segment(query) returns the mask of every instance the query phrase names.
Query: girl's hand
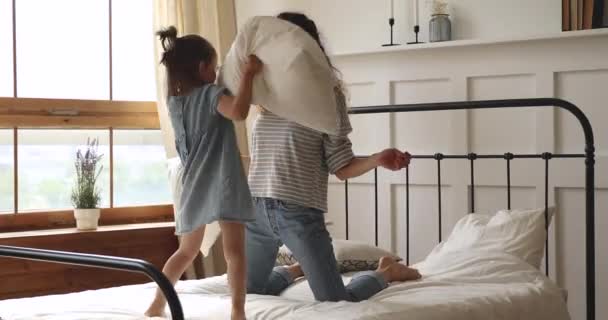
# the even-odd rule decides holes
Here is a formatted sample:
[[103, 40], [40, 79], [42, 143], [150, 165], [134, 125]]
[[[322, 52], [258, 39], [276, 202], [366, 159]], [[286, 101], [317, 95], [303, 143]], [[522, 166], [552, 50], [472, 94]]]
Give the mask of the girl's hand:
[[246, 74], [251, 76], [255, 75], [261, 71], [263, 67], [263, 63], [261, 61], [258, 57], [254, 55], [250, 55], [244, 67], [245, 71]]
[[241, 77], [239, 89], [235, 96], [226, 95], [222, 95], [219, 102], [218, 110], [221, 115], [228, 119], [238, 121], [245, 120], [248, 116], [251, 105], [253, 80], [256, 73], [260, 72], [263, 66], [262, 62], [254, 55], [250, 55], [247, 61], [243, 66], [245, 76]]
[[396, 171], [404, 168], [409, 165], [411, 159], [411, 155], [407, 152], [402, 152], [396, 149], [387, 149], [375, 155], [377, 156], [378, 165], [383, 167], [389, 170]]

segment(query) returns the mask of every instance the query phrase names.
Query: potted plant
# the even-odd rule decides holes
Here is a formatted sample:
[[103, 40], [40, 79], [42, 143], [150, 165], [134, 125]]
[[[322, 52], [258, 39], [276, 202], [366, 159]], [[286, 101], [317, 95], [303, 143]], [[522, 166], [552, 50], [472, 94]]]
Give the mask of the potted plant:
[[75, 184], [72, 191], [71, 199], [74, 206], [74, 214], [78, 230], [93, 230], [97, 229], [100, 215], [100, 210], [98, 206], [101, 199], [100, 195], [100, 191], [96, 184], [103, 167], [99, 163], [103, 155], [97, 153], [98, 145], [98, 139], [91, 140], [87, 139], [87, 146], [84, 154], [79, 148], [76, 154], [75, 166], [76, 172], [76, 177]]

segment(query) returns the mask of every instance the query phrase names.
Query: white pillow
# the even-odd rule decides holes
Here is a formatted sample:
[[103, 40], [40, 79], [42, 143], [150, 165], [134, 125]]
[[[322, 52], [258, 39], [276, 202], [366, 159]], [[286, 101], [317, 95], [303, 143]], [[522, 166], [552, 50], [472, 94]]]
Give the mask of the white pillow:
[[237, 94], [242, 74], [241, 67], [251, 53], [257, 55], [264, 64], [263, 72], [254, 79], [252, 104], [259, 105], [278, 116], [321, 132], [336, 135], [340, 134], [342, 124], [339, 115], [339, 98], [334, 90], [338, 82], [323, 52], [313, 38], [301, 28], [289, 22], [273, 17], [253, 17], [242, 27], [225, 59], [217, 82]]
[[[351, 240], [333, 240], [332, 243], [339, 270], [341, 273], [357, 271], [375, 270], [378, 266], [379, 259], [384, 256], [389, 256], [394, 257], [397, 261], [401, 261], [401, 258], [387, 251], [377, 247], [369, 245], [365, 243]], [[277, 265], [290, 265], [297, 262], [291, 251], [284, 245], [279, 250], [277, 258]]]
[[[539, 269], [544, 253], [546, 235], [544, 209], [520, 210], [501, 210], [493, 216], [481, 214], [469, 214], [459, 220], [448, 239], [436, 247], [428, 256], [432, 256], [443, 253], [471, 249], [486, 251], [499, 251], [513, 254]], [[549, 208], [549, 222], [550, 222], [555, 208]]]

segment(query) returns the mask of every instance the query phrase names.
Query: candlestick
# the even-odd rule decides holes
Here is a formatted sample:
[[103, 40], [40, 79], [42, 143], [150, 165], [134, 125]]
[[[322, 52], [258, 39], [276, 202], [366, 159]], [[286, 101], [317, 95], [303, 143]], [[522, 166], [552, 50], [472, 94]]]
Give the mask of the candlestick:
[[415, 24], [413, 29], [415, 34], [415, 41], [413, 42], [409, 42], [406, 44], [417, 44], [424, 43], [419, 41], [419, 33], [420, 29], [419, 22], [419, 9], [418, 0], [413, 0], [414, 4], [414, 10]]
[[390, 34], [390, 43], [388, 44], [384, 44], [381, 46], [396, 46], [400, 44], [393, 43], [393, 28], [395, 21], [395, 19], [393, 18], [389, 18]]
[[390, 0], [390, 18], [388, 19], [390, 28], [390, 43], [382, 45], [383, 46], [395, 46], [400, 44], [395, 44], [393, 41], [393, 28], [395, 23], [394, 14], [394, 0]]
[[420, 27], [419, 25], [415, 25], [414, 28], [415, 37], [415, 41], [413, 42], [409, 42], [406, 44], [421, 44], [425, 42], [419, 42], [419, 35]]

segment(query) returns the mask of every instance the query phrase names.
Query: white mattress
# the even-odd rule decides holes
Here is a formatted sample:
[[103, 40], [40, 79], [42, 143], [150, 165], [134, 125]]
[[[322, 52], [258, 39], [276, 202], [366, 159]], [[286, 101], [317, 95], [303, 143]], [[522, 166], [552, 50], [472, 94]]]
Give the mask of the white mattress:
[[[522, 319], [553, 320], [570, 319], [566, 307], [564, 292], [540, 272], [524, 262], [508, 254], [477, 252], [455, 252], [427, 260], [417, 265], [424, 276], [421, 281], [395, 284], [368, 300], [360, 303], [340, 302], [336, 303], [315, 302], [306, 282], [302, 280], [286, 290], [281, 297], [253, 295], [247, 297], [247, 319], [405, 319], [428, 320]], [[77, 319], [145, 319], [141, 314], [152, 297], [154, 285], [145, 284], [62, 295], [0, 301], [0, 317], [5, 320], [28, 319], [68, 320]], [[201, 280], [179, 282], [177, 287], [187, 319], [229, 319], [230, 301], [227, 291], [226, 278], [222, 276]]]

